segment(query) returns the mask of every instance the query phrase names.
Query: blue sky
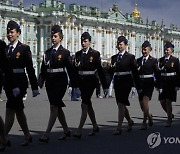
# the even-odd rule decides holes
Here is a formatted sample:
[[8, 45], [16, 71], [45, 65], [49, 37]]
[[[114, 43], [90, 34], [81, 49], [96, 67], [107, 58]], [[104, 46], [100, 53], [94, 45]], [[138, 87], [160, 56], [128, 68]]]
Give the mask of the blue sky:
[[[61, 2], [65, 3], [67, 8], [70, 4], [74, 3], [82, 5], [97, 7], [101, 10], [104, 11], [108, 11], [110, 7], [112, 7], [115, 2], [117, 2], [118, 5], [123, 14], [127, 13], [131, 13], [134, 8], [134, 5], [135, 1], [138, 3], [138, 8], [141, 13], [141, 17], [142, 17], [144, 21], [148, 17], [150, 21], [155, 20], [160, 24], [163, 18], [163, 20], [167, 27], [169, 27], [171, 23], [178, 26], [180, 29], [180, 0], [135, 0], [89, 0], [91, 1], [85, 0], [61, 0]], [[24, 0], [24, 3], [27, 8], [31, 3], [33, 3], [37, 5], [42, 2], [44, 2], [44, 0]], [[17, 0], [15, 0], [16, 3]]]

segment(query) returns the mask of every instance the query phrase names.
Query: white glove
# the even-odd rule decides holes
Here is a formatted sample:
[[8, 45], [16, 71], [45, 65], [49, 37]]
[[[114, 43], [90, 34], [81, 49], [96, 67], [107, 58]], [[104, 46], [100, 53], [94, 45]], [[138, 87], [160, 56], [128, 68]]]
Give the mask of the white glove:
[[108, 94], [109, 92], [109, 89], [103, 89], [104, 95], [105, 98]]
[[32, 93], [33, 97], [35, 97], [40, 94], [39, 91], [40, 90], [33, 90]]
[[14, 97], [15, 97], [20, 94], [20, 89], [18, 87], [13, 89], [13, 93]]
[[175, 87], [175, 91], [176, 91], [180, 90], [180, 88], [179, 87]]
[[72, 93], [72, 87], [69, 87], [67, 93], [68, 91], [68, 93], [71, 97]]
[[157, 89], [157, 90], [159, 93], [160, 95], [162, 93], [162, 89]]
[[130, 94], [130, 97], [133, 98], [134, 98], [137, 92], [135, 87], [132, 87]]

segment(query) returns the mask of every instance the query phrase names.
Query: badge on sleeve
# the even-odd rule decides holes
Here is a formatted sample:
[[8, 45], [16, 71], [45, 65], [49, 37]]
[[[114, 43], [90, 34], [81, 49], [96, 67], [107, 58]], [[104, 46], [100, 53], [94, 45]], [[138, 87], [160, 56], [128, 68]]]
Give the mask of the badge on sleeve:
[[19, 53], [21, 52], [17, 52], [16, 54], [16, 58], [19, 58], [21, 54]]

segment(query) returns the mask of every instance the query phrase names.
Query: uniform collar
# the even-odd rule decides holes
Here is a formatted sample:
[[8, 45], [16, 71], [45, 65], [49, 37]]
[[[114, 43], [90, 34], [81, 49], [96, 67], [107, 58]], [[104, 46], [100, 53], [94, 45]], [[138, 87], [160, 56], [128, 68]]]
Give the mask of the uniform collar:
[[150, 56], [151, 55], [149, 55], [145, 57], [143, 56], [142, 60], [145, 59], [146, 59], [146, 62]]
[[170, 54], [167, 58], [165, 55], [165, 59], [169, 60], [171, 56]]
[[13, 50], [12, 48], [13, 51], [16, 47], [19, 41], [17, 41], [17, 42], [13, 44], [14, 45], [9, 44], [9, 49], [12, 45], [13, 46]]
[[121, 52], [118, 53], [121, 54], [123, 56], [126, 51], [125, 50]]
[[56, 47], [53, 46], [53, 51], [55, 49], [57, 51], [61, 45], [59, 42], [59, 45]]
[[85, 52], [87, 54], [90, 48], [89, 46], [86, 50], [84, 49], [82, 49], [84, 53]]

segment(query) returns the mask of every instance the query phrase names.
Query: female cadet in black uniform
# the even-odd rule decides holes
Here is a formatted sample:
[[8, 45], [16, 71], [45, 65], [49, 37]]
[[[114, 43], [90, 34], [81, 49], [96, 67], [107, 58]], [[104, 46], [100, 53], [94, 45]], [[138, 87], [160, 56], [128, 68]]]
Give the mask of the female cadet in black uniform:
[[[6, 75], [4, 76], [8, 84], [13, 90], [12, 89], [12, 94], [13, 94], [15, 98], [20, 92], [19, 88], [14, 88], [17, 86], [15, 81], [14, 80], [14, 76], [13, 71], [7, 58], [5, 53], [6, 43], [4, 41], [0, 40], [0, 68], [2, 69], [2, 73], [3, 73]], [[5, 132], [4, 122], [3, 121], [0, 115], [0, 152], [4, 151], [7, 146], [10, 146], [10, 141], [9, 141]]]
[[142, 92], [140, 93], [139, 94], [139, 100], [141, 108], [142, 109], [144, 118], [143, 117], [143, 122], [140, 129], [142, 130], [146, 130], [147, 128], [147, 124], [146, 122], [148, 117], [148, 122], [149, 126], [151, 126], [153, 125], [152, 116], [149, 112], [149, 108], [148, 103], [151, 99], [155, 84], [154, 78], [155, 76], [156, 82], [157, 84], [158, 82], [159, 77], [158, 70], [158, 66], [157, 59], [156, 59], [150, 55], [151, 49], [152, 51], [151, 44], [148, 42], [150, 41], [145, 41], [142, 45], [142, 54], [143, 56], [137, 59], [137, 63], [138, 71], [140, 79]]
[[25, 67], [31, 85], [33, 97], [37, 96], [39, 93], [38, 88], [37, 79], [35, 75], [35, 71], [33, 67], [32, 58], [30, 48], [29, 46], [21, 43], [18, 39], [21, 33], [20, 26], [14, 21], [9, 21], [7, 27], [7, 37], [10, 43], [7, 47], [7, 55], [14, 72], [18, 87], [20, 88], [20, 94], [16, 97], [13, 96], [11, 90], [8, 86], [4, 85], [6, 94], [8, 99], [6, 105], [6, 112], [5, 123], [6, 133], [8, 134], [11, 129], [14, 122], [15, 114], [24, 134], [24, 142], [20, 145], [25, 146], [27, 146], [31, 141], [32, 143], [32, 138], [29, 132], [29, 131], [26, 118], [24, 111], [23, 97], [26, 93], [26, 91], [28, 87], [28, 81], [27, 76], [25, 72]]
[[68, 127], [66, 122], [64, 113], [62, 109], [62, 107], [66, 107], [62, 99], [64, 96], [67, 88], [68, 80], [67, 74], [65, 70], [65, 68], [66, 68], [71, 81], [71, 84], [73, 84], [72, 63], [72, 59], [68, 50], [64, 48], [61, 44], [63, 38], [63, 34], [61, 29], [59, 25], [55, 25], [52, 27], [51, 36], [53, 46], [45, 52], [44, 57], [41, 68], [41, 72], [40, 76], [42, 81], [40, 87], [44, 86], [43, 85], [44, 80], [48, 97], [50, 104], [50, 115], [48, 125], [45, 134], [38, 140], [41, 142], [46, 142], [46, 144], [49, 140], [50, 133], [55, 122], [57, 117], [62, 125], [64, 132], [63, 136], [59, 138], [59, 140], [63, 140], [67, 138], [65, 137], [70, 137], [70, 133], [71, 133]]
[[126, 49], [128, 41], [127, 40], [124, 36], [119, 36], [117, 40], [117, 48], [119, 51], [117, 54], [112, 56], [111, 59], [111, 65], [110, 70], [112, 78], [114, 74], [114, 85], [115, 95], [118, 107], [118, 126], [113, 135], [120, 135], [122, 131], [122, 124], [124, 117], [127, 119], [128, 123], [128, 131], [130, 131], [132, 130], [132, 126], [134, 123], [130, 117], [129, 112], [126, 106], [129, 106], [130, 104], [128, 99], [131, 89], [134, 85], [134, 81], [137, 89], [139, 92], [139, 78], [138, 74], [135, 60], [135, 56], [127, 52]]
[[161, 83], [160, 81], [161, 88], [160, 89], [159, 100], [162, 106], [162, 107], [167, 114], [167, 122], [165, 126], [168, 127], [170, 127], [172, 122], [172, 119], [174, 115], [172, 113], [172, 102], [176, 102], [177, 92], [178, 88], [179, 90], [180, 84], [179, 59], [173, 56], [172, 56], [174, 49], [174, 45], [170, 42], [166, 42], [165, 46], [164, 47], [164, 53], [165, 55], [161, 58], [159, 60], [160, 79]]
[[78, 87], [80, 88], [82, 101], [81, 107], [82, 111], [79, 127], [78, 128], [73, 136], [79, 138], [81, 138], [82, 130], [88, 114], [92, 122], [93, 128], [92, 132], [88, 135], [93, 136], [94, 136], [96, 132], [99, 132], [99, 128], [97, 124], [94, 111], [92, 106], [91, 97], [96, 87], [97, 79], [95, 73], [97, 71], [103, 87], [105, 95], [109, 94], [108, 93], [108, 88], [104, 73], [101, 65], [100, 52], [96, 51], [90, 47], [91, 40], [91, 36], [88, 32], [84, 32], [81, 36], [81, 44], [83, 49], [75, 53], [75, 70], [77, 75], [78, 83]]

